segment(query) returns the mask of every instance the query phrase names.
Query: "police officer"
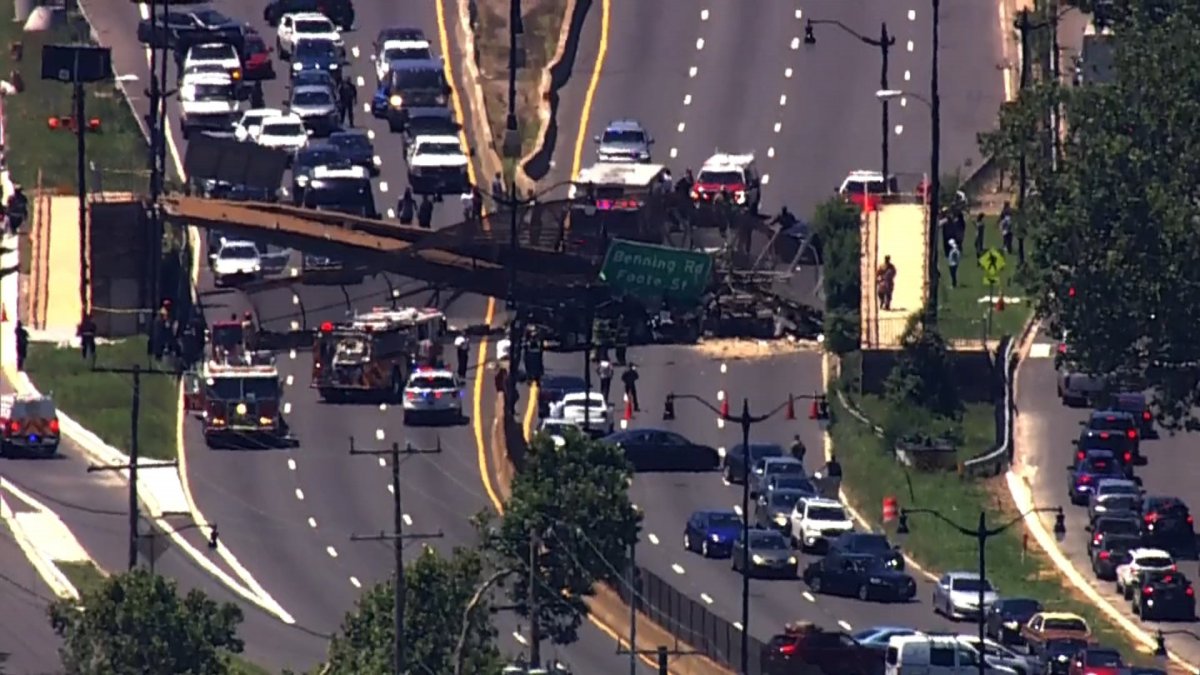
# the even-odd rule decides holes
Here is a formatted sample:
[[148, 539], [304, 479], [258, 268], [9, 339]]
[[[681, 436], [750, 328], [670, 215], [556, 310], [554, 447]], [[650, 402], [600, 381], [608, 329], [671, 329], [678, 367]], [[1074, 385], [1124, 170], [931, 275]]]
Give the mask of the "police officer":
[[459, 379], [465, 379], [468, 367], [470, 348], [470, 340], [464, 335], [460, 335], [455, 338], [454, 344], [456, 349], [457, 359], [457, 371]]
[[14, 192], [8, 199], [6, 205], [10, 228], [13, 234], [17, 234], [28, 215], [28, 202], [21, 185], [14, 185]]
[[85, 314], [78, 328], [77, 333], [80, 339], [82, 358], [86, 360], [95, 358], [96, 348], [96, 339], [97, 327], [90, 312]]
[[624, 385], [625, 393], [632, 405], [635, 412], [640, 412], [640, 407], [639, 403], [636, 383], [640, 377], [634, 364], [630, 364], [626, 369], [622, 375], [622, 380]]
[[20, 320], [17, 320], [15, 327], [17, 365], [18, 371], [23, 371], [28, 351], [29, 333]]
[[798, 434], [796, 434], [790, 448], [791, 455], [802, 463], [806, 457], [807, 448], [800, 438]]
[[528, 379], [533, 382], [539, 382], [544, 372], [543, 351], [542, 339], [535, 330], [531, 330], [530, 334], [527, 339], [524, 353], [525, 369]]
[[418, 209], [417, 213], [418, 227], [425, 229], [431, 229], [433, 216], [434, 204], [428, 195], [424, 195]]
[[623, 315], [617, 318], [617, 324], [615, 334], [615, 355], [617, 365], [622, 366], [626, 365], [627, 350], [629, 330]]
[[357, 93], [356, 88], [348, 76], [342, 79], [339, 85], [339, 106], [343, 123], [348, 123], [349, 127], [354, 127], [354, 111], [357, 101]]
[[602, 360], [597, 367], [597, 373], [600, 379], [600, 390], [606, 402], [609, 398], [611, 389], [611, 385], [614, 374], [614, 369], [612, 363], [606, 360]]
[[251, 108], [265, 108], [265, 97], [263, 87], [261, 81], [257, 81], [251, 89]]
[[414, 219], [417, 208], [416, 202], [413, 196], [411, 187], [406, 187], [404, 192], [397, 205], [397, 210], [399, 223], [403, 225], [411, 225]]

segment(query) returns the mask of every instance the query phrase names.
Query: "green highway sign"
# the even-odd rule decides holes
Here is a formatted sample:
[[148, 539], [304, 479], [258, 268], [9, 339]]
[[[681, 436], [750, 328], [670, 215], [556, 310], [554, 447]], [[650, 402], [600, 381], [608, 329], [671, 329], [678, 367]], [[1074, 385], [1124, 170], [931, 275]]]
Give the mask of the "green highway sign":
[[998, 283], [1000, 273], [1005, 269], [1006, 263], [1004, 254], [999, 250], [995, 248], [990, 248], [980, 255], [978, 260], [983, 272], [982, 276], [984, 283], [991, 285]]
[[707, 288], [711, 279], [712, 257], [706, 253], [617, 239], [610, 244], [600, 272], [600, 279], [617, 291], [645, 298], [668, 298], [672, 300], [693, 300], [699, 298]]

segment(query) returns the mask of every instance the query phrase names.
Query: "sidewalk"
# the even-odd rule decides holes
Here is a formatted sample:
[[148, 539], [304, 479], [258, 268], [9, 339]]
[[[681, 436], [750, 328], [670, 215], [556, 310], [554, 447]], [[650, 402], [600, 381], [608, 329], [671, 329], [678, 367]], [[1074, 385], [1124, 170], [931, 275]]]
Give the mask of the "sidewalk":
[[80, 296], [80, 264], [79, 201], [77, 197], [39, 193], [34, 198], [31, 210], [30, 247], [32, 257], [28, 279], [24, 280], [24, 317], [35, 338], [58, 342], [66, 342], [73, 338], [82, 315]]
[[[909, 318], [923, 310], [927, 296], [927, 261], [926, 248], [927, 236], [926, 207], [921, 204], [887, 204], [875, 211], [863, 214], [861, 236], [861, 278], [862, 288], [861, 337], [863, 349], [898, 349]], [[890, 311], [882, 309], [878, 306], [876, 273], [889, 256], [897, 271]]]

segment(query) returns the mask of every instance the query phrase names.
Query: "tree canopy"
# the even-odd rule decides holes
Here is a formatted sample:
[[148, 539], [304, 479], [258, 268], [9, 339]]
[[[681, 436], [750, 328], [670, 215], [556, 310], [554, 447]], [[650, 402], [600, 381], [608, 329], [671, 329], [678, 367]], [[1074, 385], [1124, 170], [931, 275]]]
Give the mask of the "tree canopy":
[[[1155, 403], [1165, 427], [1198, 426], [1194, 409], [1199, 401], [1200, 342], [1192, 335], [1200, 313], [1200, 239], [1197, 235], [1197, 208], [1200, 203], [1200, 98], [1200, 51], [1200, 3], [1195, 0], [1114, 0], [1114, 82], [1069, 89], [1050, 87], [1023, 96], [1017, 106], [1061, 103], [1065, 122], [1061, 155], [1055, 166], [1034, 151], [1030, 177], [1033, 190], [1017, 223], [1035, 245], [1025, 274], [1043, 313], [1069, 333], [1069, 357], [1077, 369], [1125, 380], [1120, 386], [1151, 386], [1155, 391]], [[1047, 137], [1046, 116], [1024, 113], [1001, 117], [1001, 128], [993, 138]]]
[[[406, 565], [404, 626], [407, 664], [423, 664], [424, 669], [412, 668], [412, 672], [454, 673], [456, 649], [466, 619], [467, 630], [462, 653], [462, 673], [497, 672], [500, 661], [495, 642], [496, 632], [492, 624], [483, 560], [475, 550], [456, 549], [448, 559], [430, 549], [426, 549], [415, 561]], [[394, 585], [390, 579], [365, 591], [352, 611], [348, 612], [330, 646], [326, 673], [330, 675], [391, 672], [394, 652]]]
[[61, 599], [50, 606], [51, 627], [64, 639], [60, 652], [65, 672], [74, 675], [141, 675], [145, 673], [215, 675], [228, 672], [227, 655], [243, 651], [243, 642], [237, 636], [237, 628], [243, 618], [240, 608], [230, 603], [218, 604], [196, 589], [181, 597], [174, 582], [140, 569], [128, 573], [111, 576], [96, 588], [84, 591], [79, 601]]
[[560, 645], [574, 642], [587, 610], [582, 598], [591, 595], [594, 583], [617, 580], [626, 572], [631, 546], [636, 542], [641, 519], [628, 498], [628, 488], [634, 472], [619, 448], [570, 432], [561, 448], [547, 436], [539, 433], [531, 442], [526, 469], [515, 477], [499, 526], [486, 535], [487, 546], [503, 560], [501, 564], [523, 571], [513, 576], [507, 589], [520, 614], [528, 619], [531, 596], [529, 566], [532, 536], [540, 539], [534, 585], [542, 634]]
[[826, 310], [824, 332], [830, 348], [837, 353], [844, 353], [858, 349], [860, 345], [861, 259], [860, 215], [858, 209], [837, 197], [817, 205], [812, 221], [813, 231], [820, 245], [823, 264], [822, 279]]

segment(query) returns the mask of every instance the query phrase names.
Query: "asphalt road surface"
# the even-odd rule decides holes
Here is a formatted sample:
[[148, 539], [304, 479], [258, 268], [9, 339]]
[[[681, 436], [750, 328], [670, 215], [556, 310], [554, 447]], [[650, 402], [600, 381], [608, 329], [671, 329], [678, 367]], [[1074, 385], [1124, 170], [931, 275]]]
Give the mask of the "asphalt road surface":
[[[1097, 580], [1092, 572], [1086, 546], [1088, 534], [1082, 529], [1088, 520], [1084, 508], [1071, 506], [1067, 498], [1068, 469], [1074, 449], [1071, 442], [1078, 437], [1081, 422], [1087, 418], [1088, 409], [1066, 407], [1057, 398], [1053, 355], [1057, 342], [1044, 331], [1036, 337], [1029, 356], [1020, 367], [1017, 409], [1023, 420], [1025, 449], [1021, 450], [1023, 461], [1032, 466], [1034, 495], [1038, 506], [1062, 506], [1068, 510], [1068, 535], [1062, 546], [1065, 553], [1082, 575], [1114, 605], [1150, 632], [1160, 628], [1165, 631], [1188, 630], [1200, 634], [1200, 622], [1146, 622], [1133, 616], [1128, 602], [1115, 592], [1114, 583]], [[1196, 442], [1193, 434], [1181, 433], [1173, 436], [1164, 430], [1157, 439], [1143, 439], [1140, 449], [1149, 462], [1136, 470], [1148, 495], [1176, 496], [1184, 500], [1195, 511], [1200, 502], [1200, 469], [1191, 458]], [[1200, 643], [1186, 635], [1167, 636], [1167, 647], [1192, 663], [1200, 663]], [[1180, 570], [1193, 581], [1200, 579], [1200, 570], [1194, 560], [1179, 561]]]
[[0, 653], [7, 656], [0, 661], [0, 668], [13, 673], [48, 673], [57, 670], [61, 663], [57, 652], [60, 642], [50, 626], [48, 607], [56, 598], [14, 540], [12, 532], [5, 526], [0, 526], [0, 565], [4, 569], [0, 574]]

